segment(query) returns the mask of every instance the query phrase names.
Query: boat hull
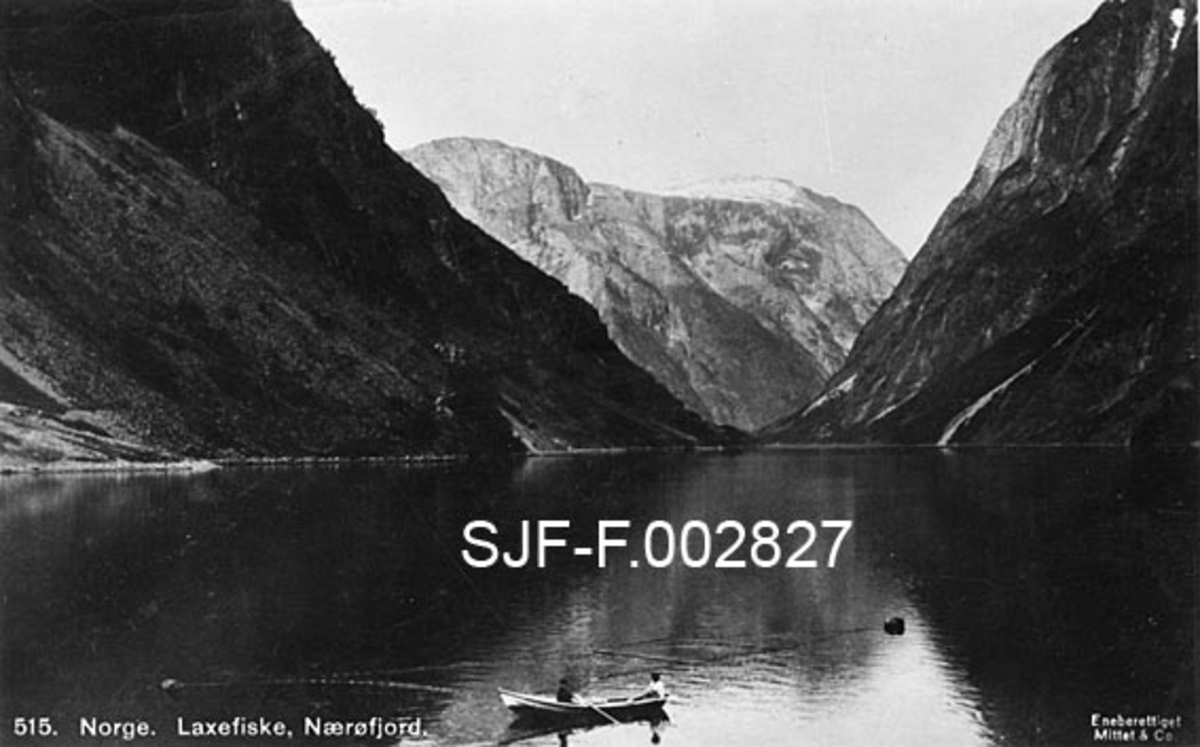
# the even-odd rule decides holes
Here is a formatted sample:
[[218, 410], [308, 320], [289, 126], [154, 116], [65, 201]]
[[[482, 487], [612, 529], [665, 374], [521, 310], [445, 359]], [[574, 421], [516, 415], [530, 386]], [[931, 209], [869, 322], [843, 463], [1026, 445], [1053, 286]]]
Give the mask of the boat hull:
[[519, 718], [576, 722], [605, 721], [614, 720], [624, 722], [664, 717], [663, 707], [668, 698], [607, 699], [582, 703], [570, 703], [560, 702], [553, 698], [522, 693], [500, 689], [500, 696], [505, 705]]

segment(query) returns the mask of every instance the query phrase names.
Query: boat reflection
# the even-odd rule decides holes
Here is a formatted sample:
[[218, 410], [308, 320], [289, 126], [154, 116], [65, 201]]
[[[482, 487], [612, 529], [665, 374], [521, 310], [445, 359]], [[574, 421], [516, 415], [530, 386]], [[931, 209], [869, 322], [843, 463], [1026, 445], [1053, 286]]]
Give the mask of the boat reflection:
[[572, 737], [599, 730], [608, 730], [621, 729], [625, 737], [630, 737], [635, 728], [641, 728], [644, 735], [648, 728], [648, 740], [652, 745], [661, 743], [663, 734], [671, 723], [668, 715], [665, 713], [653, 719], [640, 718], [615, 724], [598, 717], [583, 722], [568, 724], [555, 724], [527, 716], [518, 717], [510, 724], [498, 744], [505, 745], [536, 740], [553, 735], [557, 736], [559, 745], [569, 745]]

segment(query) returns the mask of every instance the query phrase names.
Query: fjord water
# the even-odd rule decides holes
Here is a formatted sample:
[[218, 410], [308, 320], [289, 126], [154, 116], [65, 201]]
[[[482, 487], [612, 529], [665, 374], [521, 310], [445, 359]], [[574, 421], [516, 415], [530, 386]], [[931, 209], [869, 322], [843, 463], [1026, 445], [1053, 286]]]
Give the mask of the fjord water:
[[[1195, 453], [1135, 461], [1121, 449], [928, 450], [763, 451], [734, 455], [669, 454], [530, 459], [511, 465], [224, 470], [202, 475], [6, 478], [0, 485], [0, 704], [4, 743], [81, 744], [79, 720], [146, 721], [156, 734], [147, 744], [242, 744], [283, 740], [180, 737], [178, 724], [264, 717], [286, 721], [298, 744], [378, 744], [367, 738], [304, 738], [303, 719], [420, 718], [423, 734], [404, 743], [463, 744], [521, 740], [526, 744], [767, 744], [878, 745], [1091, 744], [1093, 714], [1184, 716], [1175, 743], [1195, 740], [1194, 648], [1196, 496]], [[641, 532], [655, 518], [681, 529], [687, 521], [723, 522], [852, 520], [834, 568], [825, 567], [832, 536], [822, 531], [807, 558], [819, 559], [817, 568], [692, 568], [679, 559], [663, 569], [646, 567]], [[495, 688], [551, 692], [562, 675], [588, 695], [640, 690], [650, 670], [662, 670], [673, 695], [668, 720], [543, 734], [512, 727]], [[610, 551], [607, 564], [551, 547], [545, 568], [471, 568], [461, 558], [463, 526], [476, 518], [493, 521], [513, 550], [521, 520], [570, 519], [572, 545], [594, 545], [598, 519], [629, 519], [628, 548]], [[57, 737], [14, 739], [14, 718], [51, 717]], [[881, 624], [893, 615], [906, 619], [905, 635], [886, 635]], [[168, 678], [184, 684], [169, 694], [159, 686]], [[714, 544], [713, 558], [730, 543], [724, 534]], [[784, 560], [800, 541], [783, 538]]]

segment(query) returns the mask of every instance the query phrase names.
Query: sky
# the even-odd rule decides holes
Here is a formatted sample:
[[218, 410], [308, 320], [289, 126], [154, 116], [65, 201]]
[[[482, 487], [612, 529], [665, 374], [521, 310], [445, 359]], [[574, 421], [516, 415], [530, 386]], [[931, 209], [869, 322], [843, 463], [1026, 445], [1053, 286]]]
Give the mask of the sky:
[[399, 150], [441, 137], [466, 136], [495, 139], [553, 157], [575, 168], [586, 179], [649, 192], [725, 176], [777, 176], [859, 206], [910, 257], [919, 249], [943, 209], [968, 180], [990, 132], [1043, 53], [1089, 17], [1101, 0], [292, 0], [300, 19], [332, 54], [361, 103], [377, 111], [390, 146]]

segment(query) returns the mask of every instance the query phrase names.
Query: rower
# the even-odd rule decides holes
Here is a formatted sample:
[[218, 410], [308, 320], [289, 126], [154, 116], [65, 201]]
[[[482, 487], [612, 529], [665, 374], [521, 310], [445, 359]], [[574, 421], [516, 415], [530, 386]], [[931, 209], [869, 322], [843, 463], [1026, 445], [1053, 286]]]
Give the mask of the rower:
[[659, 672], [653, 672], [649, 675], [651, 680], [645, 692], [639, 697], [643, 699], [661, 699], [666, 697], [665, 685], [662, 680]]
[[556, 701], [564, 703], [570, 703], [575, 702], [576, 698], [569, 686], [567, 678], [564, 677], [560, 679], [556, 696]]

